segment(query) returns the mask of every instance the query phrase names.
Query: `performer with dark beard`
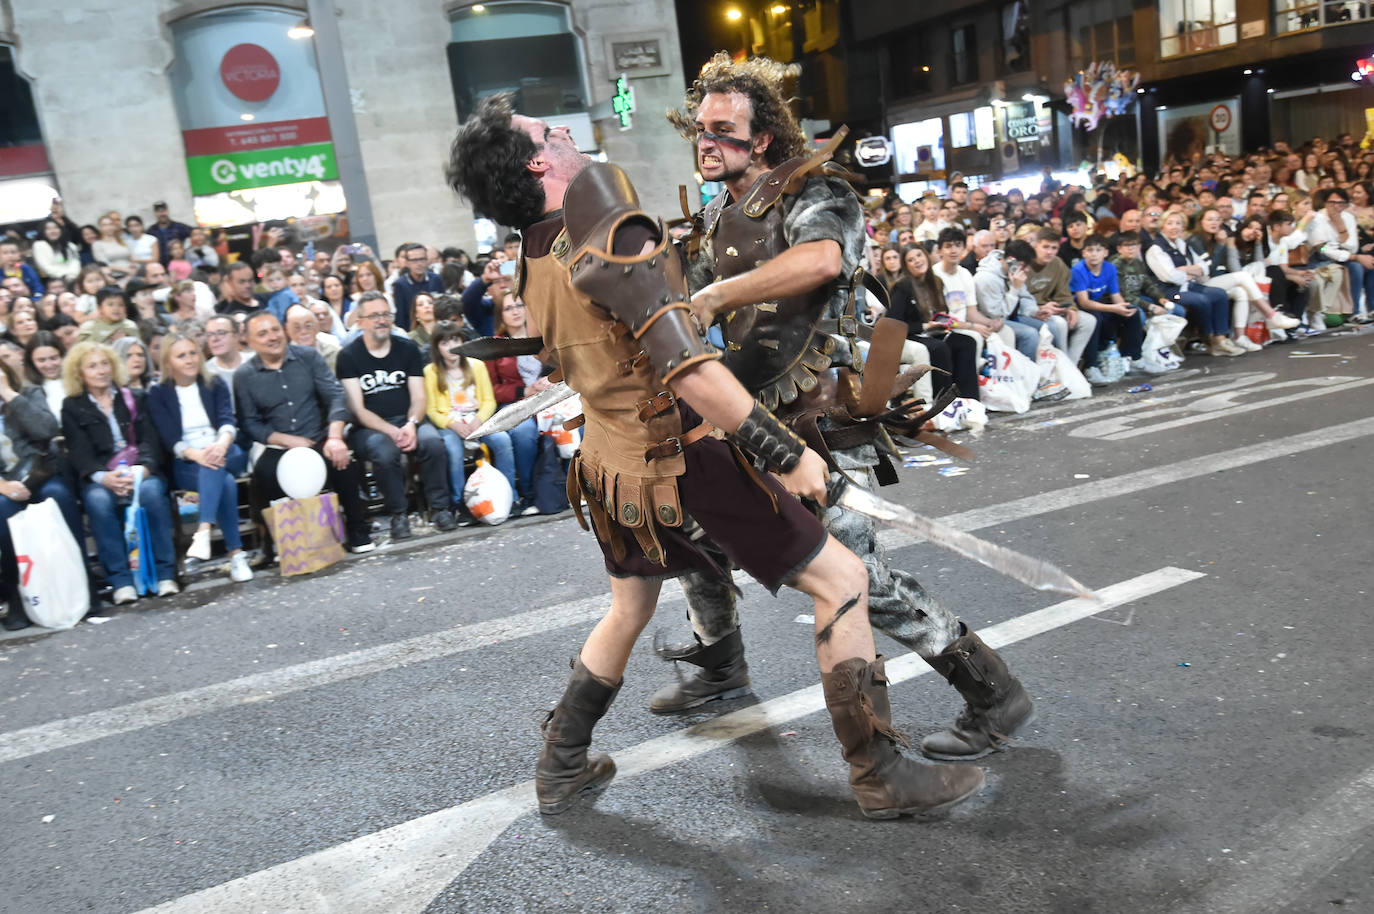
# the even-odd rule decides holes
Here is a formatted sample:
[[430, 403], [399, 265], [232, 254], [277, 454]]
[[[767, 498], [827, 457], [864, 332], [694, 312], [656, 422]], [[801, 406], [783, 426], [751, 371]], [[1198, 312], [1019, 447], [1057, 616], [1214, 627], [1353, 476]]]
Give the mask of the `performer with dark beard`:
[[[540, 812], [561, 814], [580, 793], [605, 787], [615, 773], [608, 756], [587, 757], [593, 728], [618, 693], [631, 648], [654, 612], [662, 579], [690, 571], [721, 577], [725, 574], [696, 542], [704, 535], [726, 558], [774, 591], [785, 583], [811, 596], [815, 604], [816, 648], [834, 728], [851, 766], [850, 784], [864, 814], [878, 819], [940, 811], [976, 792], [985, 780], [980, 769], [918, 763], [901, 755], [891, 723], [882, 658], [876, 656], [867, 614], [867, 574], [861, 561], [831, 537], [790, 493], [824, 500], [825, 461], [758, 404], [722, 364], [692, 317], [681, 266], [660, 222], [645, 215], [625, 174], [612, 165], [592, 165], [578, 153], [568, 131], [513, 113], [506, 96], [487, 98], [459, 129], [449, 163], [449, 182], [484, 214], [524, 230], [519, 283], [532, 326], [569, 385], [581, 394], [585, 417], [585, 439], [569, 473], [569, 495], [581, 522], [584, 499], [611, 579], [612, 606], [583, 645], [565, 694], [545, 722], [545, 744], [535, 771]], [[737, 448], [745, 448], [779, 476], [758, 475]]]
[[[704, 180], [722, 182], [726, 188], [694, 217], [694, 231], [687, 243], [692, 306], [704, 327], [717, 320], [726, 340], [725, 364], [764, 405], [830, 459], [835, 484], [846, 478], [872, 489], [877, 477], [896, 478], [875, 444], [880, 425], [869, 417], [887, 403], [892, 374], [881, 376], [873, 356], [859, 396], [850, 396], [852, 353], [839, 331], [851, 293], [849, 281], [863, 254], [864, 231], [861, 204], [846, 181], [823, 172], [828, 150], [808, 157], [805, 139], [783, 99], [784, 66], [760, 57], [738, 63], [722, 52], [704, 66], [681, 110], [668, 113], [670, 121], [696, 143], [698, 167]], [[921, 655], [959, 691], [967, 704], [951, 728], [925, 737], [920, 748], [928, 757], [957, 760], [978, 758], [1000, 747], [1035, 714], [1030, 697], [1002, 659], [905, 571], [889, 566], [871, 518], [833, 505], [823, 513], [827, 531], [865, 561], [867, 575], [872, 625]], [[721, 578], [692, 571], [682, 578], [697, 646], [665, 655], [697, 666], [692, 675], [658, 691], [650, 702], [652, 711], [668, 714], [744, 693], [749, 681], [732, 589]]]

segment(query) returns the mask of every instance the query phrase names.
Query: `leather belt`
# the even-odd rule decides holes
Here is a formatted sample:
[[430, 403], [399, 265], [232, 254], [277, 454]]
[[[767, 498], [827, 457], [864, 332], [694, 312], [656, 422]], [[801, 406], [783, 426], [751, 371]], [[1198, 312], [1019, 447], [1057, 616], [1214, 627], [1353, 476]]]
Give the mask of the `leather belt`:
[[668, 412], [673, 409], [677, 402], [673, 393], [667, 389], [650, 398], [637, 402], [637, 414], [640, 422], [646, 422], [650, 419]]
[[645, 452], [645, 463], [656, 459], [675, 456], [682, 453], [685, 448], [708, 436], [714, 431], [714, 427], [708, 422], [703, 422], [683, 435], [670, 437], [659, 444], [649, 448]]

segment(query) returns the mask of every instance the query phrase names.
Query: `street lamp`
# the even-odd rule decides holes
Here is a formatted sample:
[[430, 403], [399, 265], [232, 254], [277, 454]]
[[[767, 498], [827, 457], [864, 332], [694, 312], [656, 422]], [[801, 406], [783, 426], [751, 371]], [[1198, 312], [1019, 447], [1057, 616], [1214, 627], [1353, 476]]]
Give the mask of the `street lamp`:
[[308, 20], [300, 20], [297, 24], [288, 29], [287, 34], [289, 38], [296, 40], [302, 40], [310, 38], [314, 35], [314, 29], [310, 25]]
[[742, 17], [742, 13], [738, 8], [732, 7], [727, 9], [726, 14], [726, 18], [732, 22], [739, 21]]

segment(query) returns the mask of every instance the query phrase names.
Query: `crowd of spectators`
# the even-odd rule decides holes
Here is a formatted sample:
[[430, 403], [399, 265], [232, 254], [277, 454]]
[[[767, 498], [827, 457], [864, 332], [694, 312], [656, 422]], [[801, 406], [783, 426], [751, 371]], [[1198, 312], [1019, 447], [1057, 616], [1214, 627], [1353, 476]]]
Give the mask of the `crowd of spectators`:
[[[505, 477], [516, 497], [512, 516], [536, 514], [533, 476], [541, 437], [533, 417], [514, 430], [474, 439], [472, 432], [499, 407], [547, 388], [544, 367], [533, 356], [478, 362], [455, 353], [456, 346], [479, 335], [525, 336], [524, 305], [511, 289], [513, 269], [501, 267], [519, 247], [518, 236], [473, 262], [462, 250], [405, 243], [385, 262], [364, 244], [341, 244], [333, 252], [285, 244], [279, 230], [262, 230], [249, 257], [232, 255], [224, 238], [173, 220], [164, 204], [155, 204], [153, 221], [107, 212], [92, 226], [74, 224], [57, 201], [32, 242], [12, 232], [0, 239], [0, 570], [9, 629], [29, 624], [19, 594], [15, 553], [5, 521], [38, 500], [53, 499], [82, 551], [94, 543], [88, 562], [94, 612], [139, 599], [122, 518], [135, 493], [147, 514], [157, 597], [178, 593], [183, 560], [211, 561], [218, 531], [232, 582], [254, 577], [240, 527], [239, 481], [246, 479], [265, 562], [273, 561], [272, 542], [263, 534], [262, 509], [283, 494], [275, 470], [287, 448], [308, 447], [320, 452], [344, 516], [347, 548], [358, 553], [374, 549], [368, 501], [379, 501], [392, 541], [412, 537], [409, 477], [419, 478], [431, 526], [442, 532], [473, 523], [462, 497], [471, 460], [480, 455]], [[197, 520], [184, 553], [177, 554], [177, 522], [188, 504], [196, 504]]]
[[1148, 318], [1171, 313], [1188, 319], [1193, 351], [1219, 357], [1240, 356], [1274, 342], [1320, 333], [1336, 322], [1369, 323], [1374, 309], [1374, 155], [1344, 133], [1333, 141], [1318, 137], [1296, 149], [1283, 142], [1248, 156], [1196, 155], [1186, 162], [1170, 162], [1155, 176], [1135, 172], [1076, 185], [1056, 182], [1047, 168], [1039, 192], [991, 193], [952, 174], [943, 197], [933, 189], [911, 202], [892, 194], [868, 198], [867, 269], [889, 286], [888, 315], [907, 323], [909, 338], [926, 346], [931, 360], [964, 397], [978, 398], [984, 341], [993, 333], [1034, 361], [1044, 325], [1055, 343], [1096, 387], [1112, 381], [1101, 369], [1102, 353], [1114, 347], [1136, 373], [1151, 369], [1141, 350]]

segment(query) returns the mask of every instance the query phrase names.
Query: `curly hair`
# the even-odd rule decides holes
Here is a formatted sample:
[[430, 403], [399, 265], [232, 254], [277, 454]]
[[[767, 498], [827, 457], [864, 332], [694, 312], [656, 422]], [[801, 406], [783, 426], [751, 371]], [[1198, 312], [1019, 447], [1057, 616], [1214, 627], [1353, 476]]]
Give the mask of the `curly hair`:
[[513, 108], [510, 93], [501, 93], [484, 99], [473, 114], [460, 126], [451, 147], [446, 173], [447, 182], [457, 193], [471, 201], [476, 211], [504, 225], [524, 228], [539, 220], [544, 212], [545, 196], [542, 184], [525, 166], [538, 152], [540, 148], [529, 135], [512, 125]]
[[716, 53], [702, 68], [697, 78], [687, 91], [682, 109], [669, 109], [666, 113], [667, 120], [686, 138], [695, 140], [697, 134], [696, 117], [702, 99], [710, 93], [741, 93], [749, 99], [751, 106], [750, 133], [754, 135], [765, 132], [773, 134], [773, 139], [765, 153], [766, 164], [774, 167], [805, 152], [806, 140], [791, 110], [783, 89], [785, 80], [799, 75], [801, 69], [796, 65], [786, 65], [765, 57], [754, 57], [741, 62], [734, 61], [727, 52]]

